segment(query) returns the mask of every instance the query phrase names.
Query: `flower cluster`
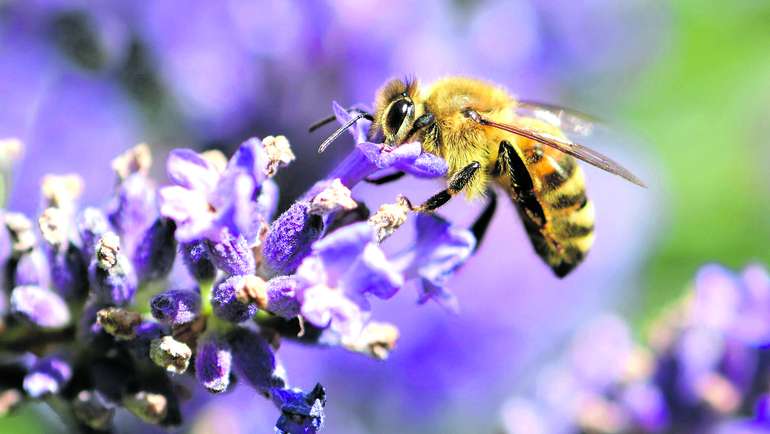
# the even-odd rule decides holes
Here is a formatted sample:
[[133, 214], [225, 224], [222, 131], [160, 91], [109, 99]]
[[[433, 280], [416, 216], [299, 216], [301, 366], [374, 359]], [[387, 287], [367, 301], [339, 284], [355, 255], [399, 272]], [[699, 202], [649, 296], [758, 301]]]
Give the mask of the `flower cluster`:
[[770, 373], [768, 345], [770, 341], [770, 275], [759, 265], [751, 265], [738, 275], [718, 265], [706, 265], [697, 273], [692, 291], [665, 312], [651, 327], [646, 346], [635, 342], [627, 324], [617, 316], [606, 315], [594, 321], [576, 335], [563, 360], [544, 370], [536, 381], [531, 396], [512, 398], [501, 412], [506, 433], [648, 433], [671, 432], [735, 434], [744, 433], [770, 433], [768, 377]]
[[[370, 174], [389, 169], [402, 170], [420, 177], [440, 177], [446, 173], [445, 161], [422, 151], [419, 142], [392, 148], [365, 140], [368, 121], [362, 119], [352, 130], [357, 146], [328, 178], [320, 181], [275, 219], [279, 190], [272, 177], [295, 158], [284, 136], [245, 140], [229, 160], [220, 153], [176, 149], [169, 154], [166, 166], [169, 184], [158, 188], [149, 175], [151, 157], [147, 145], [136, 146], [114, 160], [115, 194], [103, 207], [78, 207], [83, 182], [75, 175], [46, 177], [42, 190], [42, 210], [36, 222], [21, 214], [4, 211], [2, 217], [6, 230], [2, 239], [3, 291], [0, 363], [6, 409], [23, 398], [47, 400], [68, 422], [95, 430], [108, 430], [116, 408], [123, 407], [145, 422], [167, 426], [182, 423], [180, 403], [186, 395], [182, 374], [193, 373], [199, 385], [210, 393], [226, 392], [237, 378], [270, 399], [281, 413], [275, 428], [277, 433], [315, 433], [323, 425], [326, 394], [321, 384], [306, 392], [291, 386], [276, 352], [283, 337], [308, 344], [339, 347], [381, 359], [386, 358], [399, 337], [394, 325], [371, 320], [371, 299], [389, 299], [411, 280], [420, 290], [418, 301], [434, 300], [451, 308], [455, 302], [445, 283], [472, 253], [476, 243], [471, 233], [434, 215], [416, 215], [416, 240], [398, 254], [388, 256], [379, 245], [406, 221], [411, 207], [403, 196], [370, 215], [366, 205], [352, 197], [351, 188]], [[334, 110], [342, 123], [349, 115], [335, 103]]]

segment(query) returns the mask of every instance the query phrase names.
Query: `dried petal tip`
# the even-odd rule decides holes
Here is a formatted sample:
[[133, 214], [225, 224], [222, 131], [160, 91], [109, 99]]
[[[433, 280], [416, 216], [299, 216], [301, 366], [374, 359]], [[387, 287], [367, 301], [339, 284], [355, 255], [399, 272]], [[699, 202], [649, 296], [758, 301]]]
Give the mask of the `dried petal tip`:
[[141, 143], [126, 151], [112, 160], [112, 168], [120, 181], [124, 180], [129, 176], [136, 173], [147, 175], [152, 163], [152, 158], [149, 146], [145, 143]]
[[154, 424], [158, 424], [165, 418], [168, 411], [168, 401], [166, 397], [160, 394], [142, 391], [123, 396], [123, 405], [132, 413], [139, 418], [148, 423]]
[[385, 360], [393, 349], [399, 337], [399, 329], [392, 324], [379, 322], [371, 322], [367, 324], [358, 337], [354, 338], [346, 338], [342, 340], [342, 345], [349, 350], [371, 356], [380, 360]]
[[70, 174], [66, 175], [47, 175], [42, 178], [41, 191], [44, 202], [44, 206], [62, 208], [68, 210], [74, 208], [74, 203], [80, 196], [84, 188], [84, 181], [78, 174]]
[[104, 270], [108, 270], [114, 267], [118, 264], [118, 256], [120, 252], [120, 239], [118, 235], [113, 232], [106, 232], [99, 240], [96, 246], [96, 257], [98, 262], [98, 266]]
[[267, 305], [267, 284], [264, 279], [254, 275], [248, 275], [250, 276], [245, 276], [240, 287], [236, 289], [236, 296], [237, 300], [243, 303], [255, 303], [260, 309], [264, 309]]
[[281, 434], [316, 434], [322, 427], [325, 419], [324, 408], [326, 401], [326, 396], [324, 388], [318, 383], [310, 393], [304, 395], [299, 389], [274, 389], [272, 392], [274, 403], [281, 409], [281, 416], [276, 424], [276, 433]]
[[4, 138], [0, 139], [0, 165], [7, 167], [8, 166], [18, 160], [22, 153], [24, 148], [23, 142], [17, 138], [13, 137], [11, 138]]
[[39, 228], [44, 241], [53, 247], [57, 248], [68, 242], [68, 218], [66, 213], [59, 208], [49, 207], [43, 211], [38, 220]]
[[26, 393], [31, 397], [37, 399], [48, 395], [57, 394], [66, 384], [72, 378], [72, 370], [68, 363], [57, 357], [47, 357], [36, 362], [24, 378], [23, 383], [23, 387]]
[[82, 390], [75, 398], [72, 403], [72, 406], [75, 417], [82, 423], [95, 430], [106, 430], [111, 424], [115, 411], [115, 406], [106, 399], [101, 393], [94, 391]]
[[52, 291], [32, 285], [17, 286], [12, 292], [10, 298], [10, 304], [12, 313], [23, 318], [39, 327], [53, 329], [65, 327], [70, 321], [70, 313], [67, 305], [61, 297]]
[[136, 338], [136, 329], [141, 323], [141, 317], [139, 313], [122, 308], [111, 307], [102, 309], [97, 312], [97, 321], [107, 333], [119, 339], [126, 340], [130, 340]]
[[6, 227], [9, 232], [11, 238], [13, 255], [17, 257], [29, 252], [33, 249], [36, 243], [36, 238], [33, 229], [32, 222], [24, 215], [20, 213], [6, 213], [4, 216], [4, 222]]
[[203, 339], [198, 343], [195, 364], [196, 375], [202, 386], [206, 388], [209, 392], [216, 393], [224, 392], [229, 386], [232, 364], [232, 354], [228, 345], [223, 341], [215, 338], [213, 339]]
[[152, 340], [150, 348], [150, 358], [155, 364], [165, 369], [169, 372], [179, 374], [184, 373], [189, 366], [189, 362], [192, 356], [192, 352], [189, 346], [176, 340], [171, 336], [163, 336], [162, 338]]
[[392, 204], [383, 204], [375, 214], [368, 219], [368, 223], [374, 227], [377, 242], [381, 242], [395, 232], [400, 226], [404, 224], [411, 209], [409, 201], [404, 196], [399, 195], [396, 202]]
[[350, 210], [354, 209], [359, 205], [351, 198], [351, 191], [341, 183], [340, 179], [337, 178], [332, 181], [312, 199], [309, 213], [323, 216], [341, 210]]
[[295, 157], [290, 147], [289, 142], [285, 136], [280, 135], [278, 136], [268, 136], [262, 139], [262, 145], [263, 145], [268, 159], [265, 174], [270, 177], [274, 176], [279, 167], [284, 167], [293, 161], [294, 161]]

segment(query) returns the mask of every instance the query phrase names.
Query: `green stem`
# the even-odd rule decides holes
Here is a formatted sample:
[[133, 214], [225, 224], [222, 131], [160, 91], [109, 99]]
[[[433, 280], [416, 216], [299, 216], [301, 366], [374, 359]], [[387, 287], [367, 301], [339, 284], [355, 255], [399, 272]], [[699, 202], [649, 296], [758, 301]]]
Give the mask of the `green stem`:
[[200, 293], [201, 297], [201, 314], [209, 317], [213, 317], [213, 308], [211, 302], [211, 298], [213, 289], [214, 281], [212, 278], [211, 280], [203, 281], [199, 282]]

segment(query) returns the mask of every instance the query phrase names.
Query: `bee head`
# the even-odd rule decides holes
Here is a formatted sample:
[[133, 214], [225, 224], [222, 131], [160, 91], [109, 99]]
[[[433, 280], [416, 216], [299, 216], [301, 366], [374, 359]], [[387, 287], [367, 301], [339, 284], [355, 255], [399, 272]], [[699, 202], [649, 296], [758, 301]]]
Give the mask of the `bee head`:
[[399, 144], [408, 138], [406, 136], [411, 129], [411, 126], [415, 119], [415, 104], [413, 100], [417, 90], [417, 85], [415, 81], [409, 80], [394, 79], [385, 84], [377, 94], [375, 120], [369, 135], [371, 140], [381, 130], [386, 144]]

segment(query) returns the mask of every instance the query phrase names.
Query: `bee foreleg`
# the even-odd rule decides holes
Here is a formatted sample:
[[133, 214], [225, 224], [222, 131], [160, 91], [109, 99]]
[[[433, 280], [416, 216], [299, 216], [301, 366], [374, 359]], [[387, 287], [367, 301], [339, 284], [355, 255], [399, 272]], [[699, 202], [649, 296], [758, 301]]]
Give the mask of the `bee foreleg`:
[[470, 229], [476, 239], [476, 245], [474, 250], [477, 250], [481, 244], [487, 231], [497, 207], [497, 196], [494, 190], [490, 189], [487, 190], [489, 200], [483, 211], [477, 218]]
[[364, 181], [371, 184], [377, 185], [381, 185], [389, 183], [397, 180], [401, 178], [405, 175], [405, 172], [399, 171], [394, 173], [382, 176], [378, 178], [365, 178]]
[[445, 204], [455, 195], [467, 186], [481, 166], [478, 161], [474, 161], [466, 166], [454, 175], [449, 181], [447, 188], [432, 196], [421, 205], [413, 210], [420, 212], [429, 212], [437, 209]]

